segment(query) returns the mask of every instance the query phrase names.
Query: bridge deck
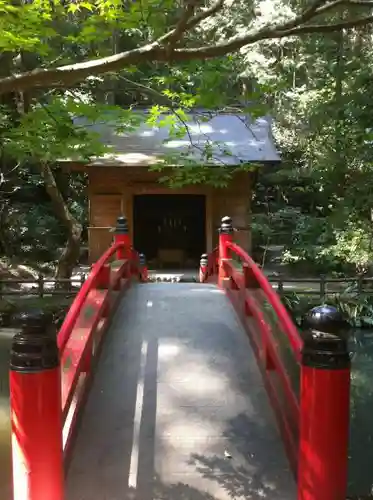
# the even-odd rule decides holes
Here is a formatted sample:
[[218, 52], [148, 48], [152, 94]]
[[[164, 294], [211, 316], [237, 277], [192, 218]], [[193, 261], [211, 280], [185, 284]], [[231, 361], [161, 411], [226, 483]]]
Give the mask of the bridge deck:
[[295, 487], [258, 369], [246, 335], [236, 319], [234, 311], [223, 293], [211, 284], [141, 284], [128, 292], [119, 307], [107, 336], [83, 417], [68, 475], [68, 500], [203, 500], [252, 499], [295, 500]]

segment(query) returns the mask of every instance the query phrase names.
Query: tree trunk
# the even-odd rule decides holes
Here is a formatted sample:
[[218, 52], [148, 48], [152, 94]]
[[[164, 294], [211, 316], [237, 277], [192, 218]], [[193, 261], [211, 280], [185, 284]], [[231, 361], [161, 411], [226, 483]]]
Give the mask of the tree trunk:
[[51, 199], [54, 209], [55, 214], [61, 222], [66, 230], [68, 235], [65, 248], [59, 259], [55, 275], [56, 278], [70, 278], [74, 268], [79, 260], [80, 252], [80, 245], [82, 230], [82, 226], [72, 215], [56, 183], [52, 170], [48, 164], [39, 162], [38, 167], [43, 177], [45, 188]]

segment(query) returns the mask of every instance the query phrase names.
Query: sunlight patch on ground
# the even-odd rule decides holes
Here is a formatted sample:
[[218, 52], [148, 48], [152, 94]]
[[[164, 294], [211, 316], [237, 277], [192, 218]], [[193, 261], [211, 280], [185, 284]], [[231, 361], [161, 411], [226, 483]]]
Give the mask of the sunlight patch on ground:
[[[177, 437], [184, 436], [191, 436], [206, 439], [221, 435], [224, 430], [224, 426], [215, 422], [214, 424], [207, 419], [193, 418], [189, 417], [186, 421], [185, 415], [185, 411], [179, 411], [179, 417], [172, 415], [172, 419], [167, 423], [162, 431], [162, 436], [164, 437], [168, 436], [175, 439], [175, 446], [177, 446], [178, 441]], [[172, 444], [172, 438], [168, 443]]]
[[215, 374], [214, 378], [209, 372], [203, 374], [199, 373], [191, 372], [188, 376], [187, 384], [183, 384], [183, 393], [187, 396], [192, 395], [197, 396], [201, 398], [205, 398], [211, 395], [221, 395], [222, 391], [228, 390], [225, 379], [223, 378], [218, 379]]
[[158, 359], [161, 360], [166, 360], [171, 359], [179, 354], [180, 354], [180, 346], [179, 346], [175, 344], [170, 344], [164, 343], [158, 347]]
[[[227, 389], [227, 380], [223, 374], [219, 374], [208, 366], [203, 356], [194, 356], [194, 359], [184, 360], [180, 357], [176, 358], [174, 363], [162, 367], [160, 374], [163, 381], [171, 386], [176, 384], [183, 383], [183, 390], [185, 394], [193, 393], [202, 397], [208, 396], [209, 394], [218, 393]], [[206, 365], [201, 365], [203, 360]]]
[[128, 486], [131, 487], [136, 488], [137, 484], [139, 457], [140, 435], [140, 430], [143, 411], [144, 403], [144, 386], [146, 365], [148, 350], [148, 342], [144, 340], [141, 350], [141, 357], [140, 372], [137, 387], [135, 411], [133, 426], [133, 432], [132, 447], [130, 461], [130, 465], [128, 481]]

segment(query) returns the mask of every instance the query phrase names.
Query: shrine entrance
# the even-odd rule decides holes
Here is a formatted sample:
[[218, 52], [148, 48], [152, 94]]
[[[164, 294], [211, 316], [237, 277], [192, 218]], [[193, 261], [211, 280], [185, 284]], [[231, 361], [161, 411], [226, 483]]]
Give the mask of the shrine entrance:
[[194, 268], [198, 265], [201, 254], [205, 252], [206, 246], [206, 203], [204, 195], [181, 195], [177, 194], [163, 195], [135, 195], [133, 203], [133, 222], [134, 244], [135, 248], [146, 255], [150, 267], [154, 269], [188, 269]]

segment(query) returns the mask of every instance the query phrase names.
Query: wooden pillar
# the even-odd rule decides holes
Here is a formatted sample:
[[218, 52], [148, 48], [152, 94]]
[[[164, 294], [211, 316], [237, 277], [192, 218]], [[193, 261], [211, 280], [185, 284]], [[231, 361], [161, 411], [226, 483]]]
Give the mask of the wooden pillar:
[[213, 243], [214, 235], [214, 223], [213, 200], [213, 192], [211, 188], [206, 194], [205, 198], [206, 208], [205, 212], [206, 222], [205, 226], [206, 236], [206, 251], [211, 252], [214, 247]]

